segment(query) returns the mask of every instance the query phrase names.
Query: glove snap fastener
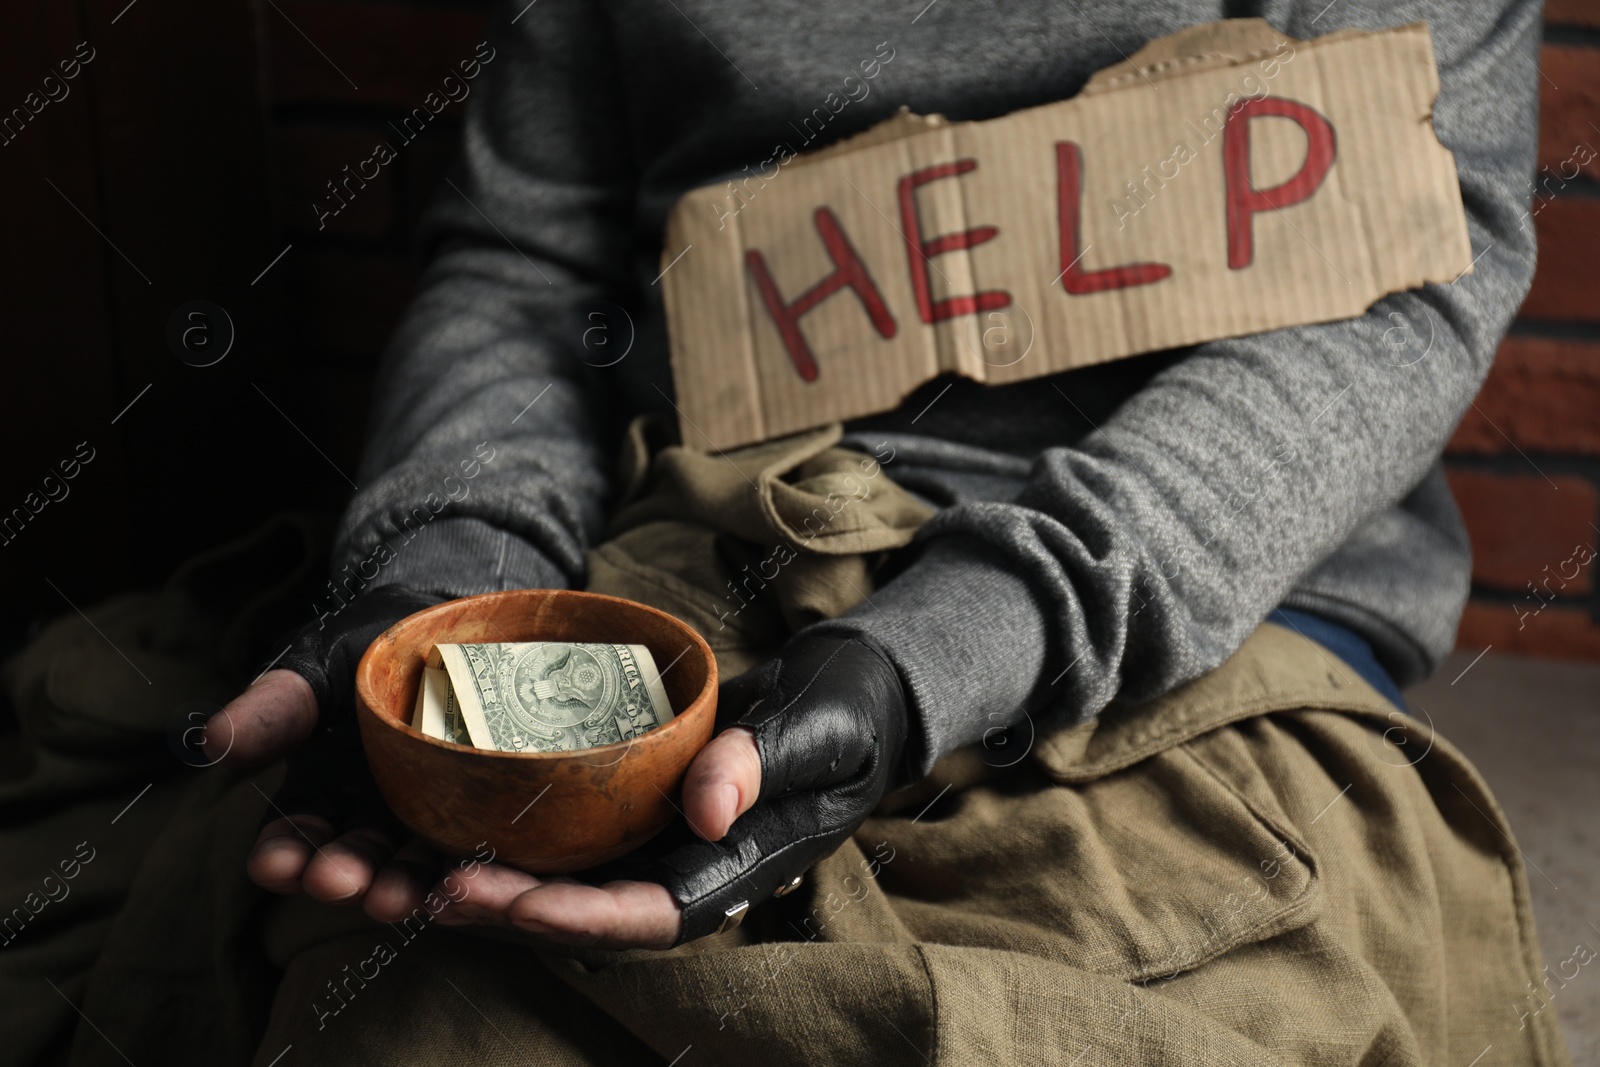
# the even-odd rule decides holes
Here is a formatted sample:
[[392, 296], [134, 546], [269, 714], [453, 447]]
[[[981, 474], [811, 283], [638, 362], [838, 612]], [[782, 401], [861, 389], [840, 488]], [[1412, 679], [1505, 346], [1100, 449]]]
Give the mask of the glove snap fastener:
[[778, 887], [772, 895], [776, 898], [781, 898], [793, 892], [799, 888], [803, 882], [803, 875], [797, 875], [788, 882]]
[[749, 901], [742, 901], [737, 904], [725, 910], [724, 917], [716, 932], [720, 934], [736, 927], [740, 924], [749, 908]]

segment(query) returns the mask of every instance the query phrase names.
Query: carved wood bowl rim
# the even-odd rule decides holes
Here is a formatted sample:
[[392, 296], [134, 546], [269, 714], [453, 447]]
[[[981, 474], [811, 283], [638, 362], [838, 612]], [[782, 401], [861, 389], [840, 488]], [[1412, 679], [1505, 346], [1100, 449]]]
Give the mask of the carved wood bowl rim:
[[[672, 615], [648, 605], [609, 595], [576, 590], [505, 590], [449, 600], [414, 613], [390, 627], [369, 645], [358, 663], [356, 682], [358, 709], [366, 711], [371, 718], [415, 740], [453, 754], [495, 760], [559, 762], [580, 756], [587, 757], [662, 743], [681, 727], [687, 721], [697, 721], [707, 705], [713, 703], [719, 682], [715, 657], [708, 643], [693, 627]], [[689, 640], [705, 666], [705, 683], [685, 708], [674, 708], [674, 719], [638, 737], [606, 745], [569, 751], [547, 752], [507, 752], [459, 745], [426, 735], [410, 725], [409, 720], [392, 715], [377, 697], [379, 662], [389, 650], [381, 646], [399, 644], [401, 635], [423, 624], [432, 616], [456, 613], [464, 602], [477, 602], [490, 609], [497, 601], [526, 599], [529, 593], [536, 593], [555, 601], [570, 598], [609, 602], [623, 612], [638, 612], [656, 616]], [[535, 638], [513, 636], [512, 640], [539, 640]]]

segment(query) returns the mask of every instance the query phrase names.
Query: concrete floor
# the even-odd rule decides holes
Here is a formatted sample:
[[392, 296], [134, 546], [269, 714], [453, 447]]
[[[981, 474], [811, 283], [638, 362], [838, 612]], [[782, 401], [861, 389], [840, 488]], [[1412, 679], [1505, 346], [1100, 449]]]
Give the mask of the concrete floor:
[[[1502, 804], [1523, 855], [1544, 957], [1553, 975], [1579, 944], [1600, 953], [1600, 739], [1600, 665], [1572, 664], [1496, 655], [1492, 651], [1474, 663], [1472, 653], [1455, 655], [1431, 680], [1405, 693], [1420, 720], [1424, 709], [1437, 728], [1474, 762]], [[1555, 981], [1551, 1007], [1560, 1017], [1576, 1067], [1600, 1066], [1600, 960], [1594, 961], [1563, 987]], [[1516, 1009], [1507, 1005], [1508, 1025], [1516, 1022]]]

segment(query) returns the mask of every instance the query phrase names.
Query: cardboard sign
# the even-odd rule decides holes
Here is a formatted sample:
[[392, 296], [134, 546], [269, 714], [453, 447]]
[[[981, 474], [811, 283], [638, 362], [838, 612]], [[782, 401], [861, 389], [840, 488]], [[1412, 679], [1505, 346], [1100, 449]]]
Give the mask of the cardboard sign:
[[982, 122], [958, 123], [904, 113], [848, 141], [806, 156], [777, 145], [770, 161], [737, 181], [693, 190], [676, 203], [668, 224], [662, 276], [683, 442], [692, 449], [725, 449], [893, 408], [919, 384], [950, 371], [987, 383], [1012, 382], [1154, 350], [1359, 315], [1381, 296], [1428, 282], [1450, 282], [1471, 269], [1472, 258], [1454, 162], [1431, 128], [1438, 78], [1426, 25], [1295, 42], [1254, 19], [1208, 24], [1156, 42], [1091, 80], [1079, 97]]

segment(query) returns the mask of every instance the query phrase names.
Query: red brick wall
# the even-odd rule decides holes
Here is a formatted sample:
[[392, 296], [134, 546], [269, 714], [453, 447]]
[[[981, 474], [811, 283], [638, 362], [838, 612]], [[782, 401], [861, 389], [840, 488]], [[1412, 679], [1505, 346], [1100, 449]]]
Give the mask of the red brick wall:
[[[1600, 659], [1600, 603], [1586, 546], [1600, 546], [1600, 283], [1595, 258], [1600, 236], [1600, 1], [1551, 0], [1544, 60], [1537, 232], [1542, 253], [1533, 289], [1485, 387], [1453, 439], [1447, 462], [1475, 546], [1474, 597], [1461, 629], [1461, 646], [1570, 658]], [[472, 53], [485, 20], [485, 2], [394, 3], [377, 0], [279, 0], [259, 7], [278, 215], [292, 250], [281, 265], [296, 361], [331, 387], [317, 421], [338, 435], [335, 456], [355, 466], [372, 364], [416, 280], [411, 243], [419, 210], [439, 183], [459, 135], [459, 105], [448, 106], [415, 141], [405, 142], [393, 128]], [[333, 205], [326, 183], [339, 184], [381, 142], [395, 146], [397, 157], [321, 225], [313, 204]]]
[[1600, 659], [1600, 604], [1595, 577], [1600, 546], [1600, 268], [1595, 259], [1600, 242], [1600, 4], [1592, 0], [1552, 0], [1547, 5], [1541, 100], [1540, 152], [1533, 221], [1541, 250], [1534, 285], [1483, 389], [1454, 436], [1445, 460], [1474, 545], [1474, 597], [1461, 626], [1459, 646], [1476, 652], [1486, 648], [1562, 659]]

